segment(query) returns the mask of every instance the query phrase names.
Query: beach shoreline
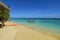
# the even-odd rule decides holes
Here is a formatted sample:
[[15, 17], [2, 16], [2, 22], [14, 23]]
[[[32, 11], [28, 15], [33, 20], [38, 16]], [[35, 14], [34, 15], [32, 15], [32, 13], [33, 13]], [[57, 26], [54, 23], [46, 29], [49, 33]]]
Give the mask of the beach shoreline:
[[14, 23], [20, 25], [20, 26], [24, 26], [35, 31], [36, 31], [40, 33], [41, 32], [47, 34], [58, 36], [60, 36], [60, 34], [55, 33], [44, 29], [43, 28], [39, 28], [32, 26], [28, 26], [24, 24], [13, 21], [9, 21], [14, 24]]
[[[10, 40], [13, 39], [13, 40], [60, 40], [60, 36], [56, 36], [55, 34], [52, 34], [52, 33], [47, 32], [43, 30], [40, 30], [38, 31], [35, 28], [30, 28], [22, 24], [16, 23], [10, 21], [5, 22], [5, 24], [6, 26], [2, 29], [1, 30], [8, 30], [8, 31], [6, 32], [6, 34], [3, 33], [2, 35], [0, 34], [1, 36], [0, 37], [2, 36], [3, 37], [4, 35], [7, 35], [7, 33], [10, 38], [9, 38]], [[8, 39], [8, 37], [6, 36], [6, 38], [5, 38], [6, 40]], [[15, 33], [13, 32], [13, 33], [10, 33], [10, 32], [15, 31]], [[10, 37], [9, 34], [11, 35]], [[9, 32], [9, 34], [7, 32]], [[12, 35], [12, 38], [11, 38]], [[13, 29], [15, 29], [13, 30]], [[10, 29], [10, 30], [9, 30]], [[12, 30], [11, 29], [12, 29]], [[10, 31], [11, 30], [11, 31]], [[4, 31], [5, 32], [5, 31]], [[10, 31], [10, 32], [9, 31]]]

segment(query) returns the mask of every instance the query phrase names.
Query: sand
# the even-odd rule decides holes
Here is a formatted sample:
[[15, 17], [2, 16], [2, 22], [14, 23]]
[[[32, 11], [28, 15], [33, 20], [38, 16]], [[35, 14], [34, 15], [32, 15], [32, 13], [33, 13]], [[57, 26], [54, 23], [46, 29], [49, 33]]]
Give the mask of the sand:
[[2, 28], [0, 28], [0, 40], [60, 40], [58, 37], [50, 36], [52, 35], [45, 34], [41, 32], [38, 32], [27, 27], [23, 25], [11, 22], [9, 22], [9, 21], [4, 24], [7, 25]]

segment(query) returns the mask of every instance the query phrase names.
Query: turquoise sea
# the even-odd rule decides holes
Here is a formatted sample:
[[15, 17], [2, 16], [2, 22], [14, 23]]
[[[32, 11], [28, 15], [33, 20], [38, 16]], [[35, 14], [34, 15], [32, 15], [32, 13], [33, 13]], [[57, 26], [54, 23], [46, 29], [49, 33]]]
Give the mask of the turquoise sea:
[[34, 27], [39, 29], [43, 28], [42, 29], [52, 32], [59, 34], [60, 34], [60, 18], [11, 18], [11, 21], [15, 21], [14, 22], [22, 24], [30, 27]]

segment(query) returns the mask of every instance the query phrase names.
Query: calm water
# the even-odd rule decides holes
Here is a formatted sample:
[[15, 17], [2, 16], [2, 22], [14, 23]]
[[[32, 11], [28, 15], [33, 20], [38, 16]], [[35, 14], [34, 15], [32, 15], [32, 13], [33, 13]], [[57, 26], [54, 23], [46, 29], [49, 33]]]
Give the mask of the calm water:
[[[42, 28], [42, 29], [46, 30], [60, 34], [60, 19], [58, 18], [12, 18], [11, 21], [16, 21], [14, 22], [20, 23], [26, 25], [30, 27]], [[33, 22], [28, 22], [28, 20], [31, 20]]]

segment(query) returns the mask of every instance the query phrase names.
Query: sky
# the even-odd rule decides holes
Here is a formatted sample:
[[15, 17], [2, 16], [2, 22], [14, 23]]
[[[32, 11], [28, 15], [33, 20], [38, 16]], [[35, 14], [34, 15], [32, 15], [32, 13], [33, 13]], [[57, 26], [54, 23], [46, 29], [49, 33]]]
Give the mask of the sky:
[[60, 18], [60, 0], [2, 0], [5, 4], [9, 5], [11, 10], [10, 11], [10, 17], [13, 18]]

